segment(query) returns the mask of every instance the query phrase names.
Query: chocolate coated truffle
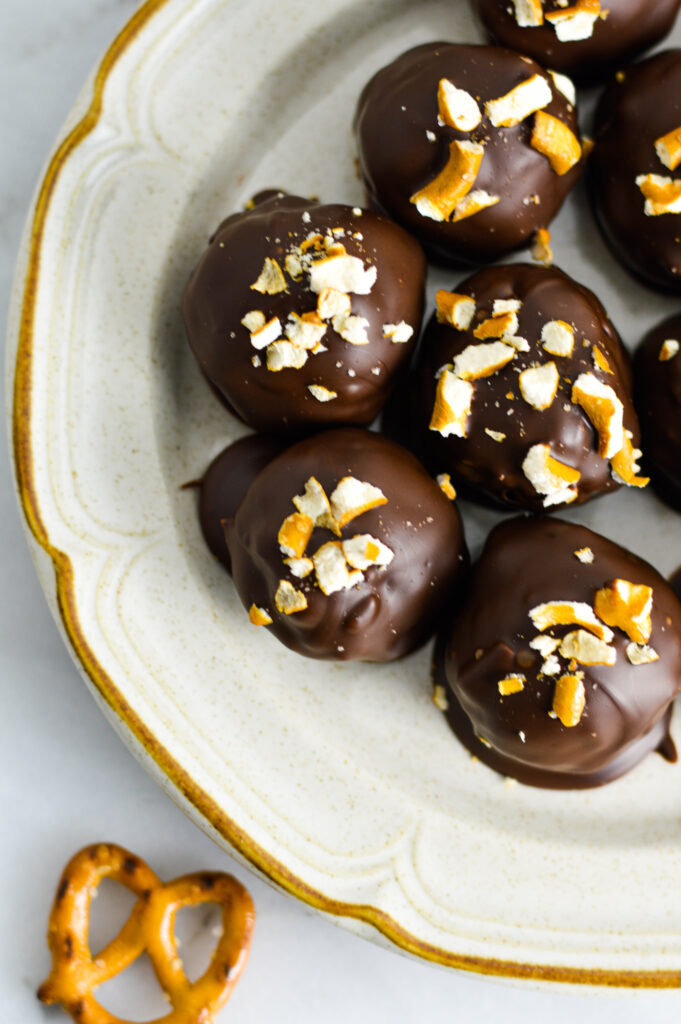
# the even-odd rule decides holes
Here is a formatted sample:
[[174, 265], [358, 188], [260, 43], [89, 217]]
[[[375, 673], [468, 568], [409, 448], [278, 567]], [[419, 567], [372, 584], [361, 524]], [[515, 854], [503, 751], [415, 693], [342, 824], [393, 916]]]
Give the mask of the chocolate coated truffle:
[[485, 764], [526, 784], [555, 788], [583, 788], [604, 784], [629, 770], [650, 751], [660, 749], [670, 760], [676, 758], [668, 732], [672, 701], [681, 688], [681, 605], [669, 585], [655, 569], [623, 548], [583, 527], [551, 519], [538, 520], [512, 519], [493, 529], [474, 573], [472, 589], [463, 612], [440, 638], [436, 666], [436, 700], [460, 740]]
[[538, 229], [549, 225], [580, 173], [581, 152], [575, 108], [554, 78], [533, 61], [503, 48], [441, 43], [425, 44], [409, 51], [374, 76], [361, 93], [355, 121], [362, 175], [373, 207], [388, 214], [414, 234], [432, 254], [448, 261], [465, 264], [484, 263], [526, 244]]
[[611, 74], [666, 36], [672, 27], [681, 4], [681, 0], [612, 0], [601, 3], [596, 0], [562, 3], [557, 0], [472, 0], [472, 5], [491, 41], [526, 54], [545, 66], [569, 75], [581, 84], [590, 84], [607, 80]]
[[269, 192], [255, 198], [253, 209], [229, 217], [218, 229], [192, 277], [184, 296], [184, 314], [190, 344], [204, 374], [239, 417], [259, 431], [294, 434], [325, 426], [343, 424], [369, 425], [388, 397], [396, 372], [405, 363], [418, 335], [422, 315], [425, 262], [420, 246], [396, 225], [370, 212], [339, 205], [323, 205], [293, 196]]
[[632, 272], [653, 288], [681, 294], [681, 178], [675, 173], [681, 163], [681, 49], [666, 51], [626, 70], [621, 81], [614, 82], [603, 98], [596, 114], [596, 143], [589, 162], [589, 183], [593, 204], [602, 230], [616, 257]]
[[355, 429], [338, 429], [297, 443], [268, 464], [251, 484], [235, 515], [226, 519], [225, 532], [236, 588], [253, 624], [266, 626], [287, 646], [304, 655], [320, 659], [386, 661], [402, 657], [423, 642], [438, 628], [441, 605], [455, 592], [467, 569], [467, 556], [459, 512], [413, 456], [381, 435]]
[[437, 292], [437, 309], [424, 334], [415, 375], [412, 427], [414, 445], [436, 472], [446, 471], [467, 482], [473, 490], [504, 505], [539, 511], [570, 503], [581, 503], [621, 485], [644, 486], [648, 480], [637, 476], [638, 421], [633, 403], [629, 359], [613, 326], [596, 295], [557, 269], [518, 264], [485, 268], [457, 286], [453, 292]]
[[636, 399], [646, 448], [646, 456], [654, 470], [656, 483], [660, 485], [665, 496], [681, 508], [681, 316], [674, 316], [655, 328], [645, 337], [635, 356]]

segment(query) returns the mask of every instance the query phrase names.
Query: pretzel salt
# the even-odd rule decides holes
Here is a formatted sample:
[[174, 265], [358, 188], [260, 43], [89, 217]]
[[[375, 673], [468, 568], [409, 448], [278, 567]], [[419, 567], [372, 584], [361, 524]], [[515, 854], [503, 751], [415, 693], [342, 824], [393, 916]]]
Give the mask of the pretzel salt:
[[[229, 997], [247, 962], [254, 922], [254, 909], [249, 893], [235, 878], [220, 872], [200, 872], [163, 883], [144, 861], [115, 844], [99, 844], [87, 847], [74, 856], [63, 871], [49, 920], [48, 943], [52, 956], [51, 974], [38, 990], [38, 998], [45, 1003], [59, 1003], [80, 1024], [128, 1024], [104, 1009], [94, 998], [92, 990], [124, 970], [144, 951], [149, 955], [156, 975], [173, 1009], [152, 1024], [213, 1024], [214, 1018]], [[219, 904], [222, 912], [222, 933], [207, 970], [193, 983], [188, 980], [178, 954], [174, 931], [175, 916], [180, 908], [207, 902]], [[129, 919], [115, 938], [94, 958], [87, 943], [91, 900], [100, 882], [107, 877], [124, 885], [138, 897]]]

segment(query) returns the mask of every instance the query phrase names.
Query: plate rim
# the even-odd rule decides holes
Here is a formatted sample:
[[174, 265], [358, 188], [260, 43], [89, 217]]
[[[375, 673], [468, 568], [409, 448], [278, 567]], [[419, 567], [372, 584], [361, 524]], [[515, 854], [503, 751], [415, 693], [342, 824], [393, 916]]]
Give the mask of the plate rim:
[[28, 257], [25, 273], [16, 275], [10, 292], [19, 309], [17, 346], [13, 364], [7, 366], [10, 378], [13, 370], [11, 417], [11, 445], [16, 486], [20, 508], [31, 536], [52, 562], [56, 589], [56, 607], [71, 653], [93, 687], [124, 729], [119, 731], [125, 740], [127, 734], [137, 743], [127, 745], [136, 756], [141, 748], [146, 757], [137, 757], [148, 771], [154, 766], [199, 816], [249, 865], [296, 899], [332, 917], [349, 919], [371, 926], [401, 951], [443, 966], [500, 978], [609, 987], [660, 989], [681, 988], [681, 970], [618, 970], [547, 965], [457, 954], [420, 940], [378, 907], [331, 899], [296, 876], [234, 822], [190, 776], [136, 714], [97, 659], [81, 623], [76, 600], [74, 566], [69, 556], [52, 543], [41, 513], [32, 460], [32, 381], [35, 311], [39, 287], [44, 231], [58, 178], [70, 157], [97, 126], [103, 109], [103, 96], [109, 77], [122, 55], [151, 21], [172, 0], [145, 0], [116, 36], [97, 65], [87, 110], [52, 151], [27, 217]]

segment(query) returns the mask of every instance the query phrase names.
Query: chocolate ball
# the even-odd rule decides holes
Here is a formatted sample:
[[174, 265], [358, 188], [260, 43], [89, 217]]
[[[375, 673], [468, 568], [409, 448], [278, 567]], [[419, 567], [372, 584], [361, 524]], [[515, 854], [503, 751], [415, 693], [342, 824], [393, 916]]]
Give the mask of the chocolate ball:
[[585, 528], [553, 519], [536, 520], [514, 519], [493, 529], [474, 572], [472, 588], [463, 613], [440, 636], [435, 672], [435, 697], [460, 741], [485, 764], [524, 783], [551, 788], [584, 788], [603, 784], [627, 772], [649, 752], [658, 749], [672, 761], [676, 755], [668, 732], [672, 701], [681, 689], [681, 604], [664, 578], [650, 565], [613, 542]]
[[412, 421], [413, 443], [436, 472], [446, 471], [468, 484], [473, 493], [511, 507], [540, 511], [586, 500], [626, 484], [643, 487], [648, 481], [637, 475], [638, 420], [633, 406], [630, 361], [604, 308], [594, 294], [558, 269], [519, 264], [486, 268], [456, 286], [453, 292], [437, 292], [437, 311], [425, 329], [415, 374]]
[[426, 261], [419, 245], [396, 225], [373, 213], [340, 205], [326, 205], [272, 191], [257, 196], [251, 209], [228, 218], [220, 225], [186, 289], [183, 307], [189, 341], [201, 369], [239, 418], [257, 430], [295, 435], [338, 424], [370, 425], [387, 398], [396, 373], [408, 358], [421, 326]]
[[681, 316], [676, 315], [650, 331], [641, 344], [635, 356], [635, 373], [637, 408], [640, 417], [646, 450], [646, 457], [653, 469], [656, 484], [660, 487], [664, 495], [681, 509]]
[[610, 0], [603, 3], [593, 2], [589, 4], [561, 3], [557, 0], [472, 0], [472, 6], [491, 41], [526, 54], [545, 66], [569, 75], [581, 84], [593, 84], [607, 80], [614, 71], [625, 65], [666, 36], [672, 27], [681, 4], [681, 0]]
[[593, 205], [603, 233], [616, 257], [634, 274], [654, 289], [681, 294], [681, 179], [675, 173], [681, 161], [681, 49], [664, 52], [628, 69], [607, 91], [596, 112], [595, 146], [589, 161], [589, 184]]
[[378, 72], [361, 92], [355, 123], [362, 175], [373, 207], [388, 214], [410, 231], [435, 257], [461, 264], [485, 263], [526, 244], [537, 231], [551, 223], [580, 173], [581, 151], [574, 100], [561, 91], [565, 86], [530, 59], [501, 48], [439, 42], [415, 47]]
[[253, 625], [265, 625], [283, 644], [308, 657], [338, 660], [388, 661], [404, 656], [425, 641], [438, 628], [440, 607], [451, 598], [467, 572], [467, 555], [461, 521], [457, 509], [413, 456], [381, 435], [357, 429], [338, 429], [297, 443], [267, 464], [252, 483], [234, 515], [226, 518], [225, 533], [235, 586]]

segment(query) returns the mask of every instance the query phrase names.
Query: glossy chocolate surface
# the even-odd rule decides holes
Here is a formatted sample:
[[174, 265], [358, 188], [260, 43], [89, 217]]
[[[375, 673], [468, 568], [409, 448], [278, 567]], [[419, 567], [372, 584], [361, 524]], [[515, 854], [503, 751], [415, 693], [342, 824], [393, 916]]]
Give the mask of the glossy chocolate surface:
[[[661, 485], [665, 497], [681, 509], [681, 316], [674, 316], [650, 331], [641, 344], [635, 355], [635, 374], [637, 407], [644, 437], [645, 451], [657, 484]], [[680, 350], [670, 359], [661, 361], [660, 356], [663, 344], [668, 340], [677, 341]]]
[[[186, 290], [183, 307], [189, 341], [203, 373], [242, 420], [259, 431], [297, 435], [325, 426], [371, 423], [388, 397], [396, 373], [408, 358], [420, 330], [426, 262], [418, 244], [397, 226], [373, 213], [339, 205], [324, 205], [294, 196], [269, 191], [256, 196], [253, 209], [229, 217], [217, 229]], [[303, 367], [269, 370], [266, 349], [256, 350], [242, 318], [252, 310], [262, 311], [267, 321], [278, 316], [283, 331], [292, 312], [301, 316], [316, 309], [317, 295], [310, 290], [307, 273], [295, 281], [286, 273], [286, 291], [266, 295], [250, 287], [258, 280], [266, 258], [277, 260], [283, 270], [287, 251], [317, 232], [323, 234], [341, 228], [334, 236], [351, 256], [360, 257], [366, 268], [377, 267], [377, 280], [367, 295], [351, 294], [352, 314], [366, 319], [368, 344], [352, 344], [342, 338], [329, 323], [321, 342], [327, 350], [309, 354]], [[413, 327], [413, 337], [406, 343], [396, 343], [384, 335], [383, 326], [403, 322]], [[317, 384], [337, 394], [332, 400], [319, 401], [308, 388]]]
[[588, 180], [594, 208], [604, 235], [617, 258], [633, 273], [653, 288], [681, 294], [681, 213], [667, 213], [656, 216], [646, 216], [644, 197], [637, 183], [637, 177], [652, 174], [675, 180], [680, 176], [663, 165], [655, 149], [656, 141], [681, 126], [681, 49], [667, 51], [628, 68], [622, 80], [614, 83], [603, 96], [596, 115], [594, 149], [589, 160]]
[[[593, 84], [607, 80], [614, 71], [622, 67], [666, 36], [673, 26], [681, 0], [604, 0], [601, 6], [608, 16], [597, 20], [589, 37], [581, 40], [560, 41], [553, 26], [545, 20], [542, 26], [521, 27], [516, 20], [512, 0], [471, 0], [473, 9], [480, 20], [491, 41], [528, 55], [544, 66], [569, 75], [581, 84]], [[555, 0], [544, 0], [543, 13], [559, 12], [566, 7]]]
[[[413, 456], [381, 435], [357, 429], [340, 429], [298, 443], [273, 460], [258, 474], [233, 517], [226, 518], [225, 531], [235, 585], [246, 610], [253, 604], [266, 610], [274, 621], [267, 628], [287, 646], [308, 657], [339, 660], [389, 661], [403, 656], [424, 642], [437, 629], [442, 604], [455, 598], [467, 571], [468, 560], [459, 513]], [[372, 566], [364, 571], [364, 579], [352, 588], [325, 595], [316, 584], [314, 572], [303, 580], [290, 573], [278, 544], [278, 531], [285, 518], [295, 511], [292, 499], [303, 492], [307, 480], [314, 475], [329, 496], [342, 478], [349, 475], [381, 489], [388, 503], [363, 513], [342, 528], [341, 540], [368, 533], [393, 550], [395, 558], [385, 567]], [[276, 610], [274, 597], [282, 579], [305, 594], [307, 609], [287, 615]], [[309, 558], [324, 544], [337, 539], [328, 529], [316, 528], [306, 548]], [[255, 641], [258, 627], [252, 626]]]
[[[548, 159], [530, 146], [534, 117], [528, 117], [515, 127], [495, 128], [484, 113], [479, 127], [468, 133], [438, 123], [438, 83], [444, 77], [473, 96], [482, 110], [485, 102], [502, 96], [537, 73], [545, 77], [552, 87], [553, 99], [545, 109], [578, 133], [576, 112], [538, 64], [507, 49], [440, 42], [415, 47], [376, 74], [363, 90], [358, 105], [355, 123], [362, 175], [373, 207], [386, 213], [409, 230], [437, 258], [463, 265], [485, 263], [528, 243], [537, 229], [549, 225], [580, 174], [580, 164], [561, 177], [553, 171]], [[436, 177], [448, 161], [450, 143], [455, 139], [485, 144], [485, 154], [473, 187], [502, 197], [499, 203], [458, 222], [438, 222], [421, 215], [409, 197]]]
[[[583, 788], [600, 785], [628, 771], [648, 752], [659, 748], [670, 760], [676, 756], [667, 732], [672, 700], [681, 689], [681, 605], [669, 584], [648, 564], [607, 539], [583, 527], [552, 519], [537, 520], [513, 519], [494, 528], [474, 572], [472, 588], [462, 614], [440, 635], [434, 680], [445, 684], [449, 706], [447, 717], [458, 737], [484, 763], [527, 784], [553, 788]], [[556, 679], [540, 674], [543, 657], [528, 644], [537, 633], [527, 613], [539, 604], [562, 599], [593, 604], [595, 592], [616, 577], [653, 588], [652, 631], [649, 643], [660, 656], [657, 662], [634, 666], [625, 655], [629, 639], [619, 628], [614, 628], [615, 666], [578, 666], [584, 673], [586, 704], [579, 724], [569, 728], [550, 715]], [[502, 698], [497, 682], [508, 674], [520, 672], [527, 678], [523, 691]], [[580, 563], [573, 552], [588, 546], [595, 557], [591, 564]], [[576, 626], [559, 626], [547, 632], [561, 637]], [[568, 672], [568, 663], [561, 658], [561, 672]]]
[[[521, 468], [529, 449], [536, 444], [550, 444], [552, 457], [580, 471], [577, 504], [618, 487], [607, 461], [598, 454], [598, 436], [582, 407], [571, 402], [572, 384], [581, 373], [593, 373], [603, 383], [612, 387], [624, 406], [624, 424], [632, 433], [635, 448], [639, 441], [639, 426], [633, 403], [629, 358], [604, 308], [593, 293], [557, 269], [519, 264], [486, 268], [454, 287], [453, 291], [476, 299], [476, 315], [468, 331], [460, 331], [432, 317], [425, 330], [414, 375], [412, 425], [413, 444], [436, 473], [447, 472], [468, 484], [474, 493], [511, 507], [543, 511], [543, 500]], [[476, 381], [467, 437], [444, 436], [429, 428], [436, 392], [438, 371], [468, 346], [482, 344], [472, 334], [479, 323], [491, 315], [495, 299], [520, 299], [517, 334], [527, 340], [531, 350], [518, 353], [508, 365], [491, 376]], [[554, 361], [560, 377], [557, 394], [548, 410], [537, 410], [526, 402], [520, 393], [518, 372], [530, 366]], [[551, 320], [561, 320], [571, 325], [575, 331], [572, 356], [551, 356], [541, 345], [542, 327]], [[614, 372], [607, 374], [595, 365], [593, 353], [597, 346]], [[498, 441], [488, 431], [505, 434], [505, 440]]]

